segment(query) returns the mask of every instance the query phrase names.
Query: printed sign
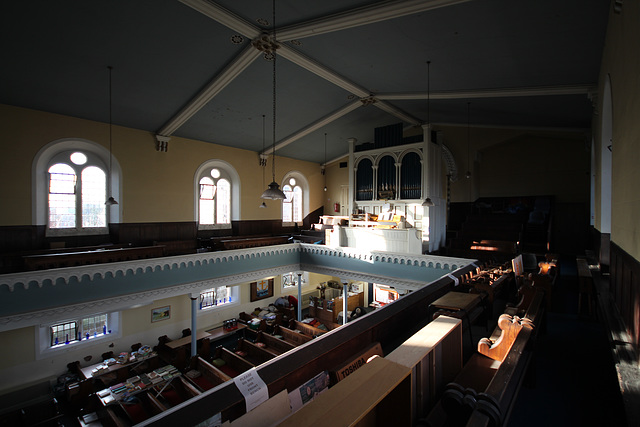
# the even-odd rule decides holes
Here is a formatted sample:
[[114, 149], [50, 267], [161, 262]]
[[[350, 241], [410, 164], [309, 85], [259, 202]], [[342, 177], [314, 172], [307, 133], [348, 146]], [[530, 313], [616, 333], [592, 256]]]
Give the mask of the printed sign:
[[269, 398], [268, 389], [265, 383], [260, 377], [254, 367], [244, 373], [235, 377], [234, 382], [245, 398], [246, 408], [247, 413]]

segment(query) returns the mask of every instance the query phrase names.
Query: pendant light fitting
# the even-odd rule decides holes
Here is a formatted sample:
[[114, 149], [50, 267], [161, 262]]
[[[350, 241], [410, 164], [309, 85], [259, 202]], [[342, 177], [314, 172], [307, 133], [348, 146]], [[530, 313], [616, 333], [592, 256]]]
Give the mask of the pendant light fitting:
[[[263, 158], [263, 154], [265, 150], [265, 116], [263, 113], [262, 118], [263, 125], [262, 134], [262, 151], [260, 155], [260, 165], [262, 169], [262, 187], [264, 187], [265, 175], [265, 171], [267, 159], [265, 155]], [[265, 202], [263, 201], [259, 207], [260, 208], [265, 208], [267, 207]]]
[[468, 169], [465, 175], [465, 178], [470, 179], [472, 175], [471, 176], [470, 167], [470, 102], [468, 102], [467, 105], [467, 117], [467, 150], [467, 163]]
[[[427, 136], [428, 140], [426, 149], [429, 149], [428, 144], [430, 137], [431, 132], [430, 125], [430, 61], [427, 61], [427, 126], [428, 132]], [[434, 202], [427, 196], [421, 205], [424, 207], [431, 207], [435, 205]], [[428, 187], [427, 190], [428, 193]]]
[[112, 66], [108, 66], [109, 74], [109, 160], [108, 181], [107, 185], [110, 196], [108, 198], [105, 202], [105, 205], [109, 206], [119, 204], [116, 200], [111, 194], [111, 182], [112, 160]]
[[[277, 119], [276, 118], [276, 60], [277, 56], [276, 49], [274, 47], [273, 52], [273, 128], [273, 137], [272, 160], [272, 181], [268, 186], [261, 196], [262, 199], [282, 200], [286, 199], [285, 194], [280, 190], [279, 185], [275, 180], [275, 158], [276, 126]], [[273, 2], [273, 34], [274, 46], [276, 39], [275, 12], [275, 0]]]

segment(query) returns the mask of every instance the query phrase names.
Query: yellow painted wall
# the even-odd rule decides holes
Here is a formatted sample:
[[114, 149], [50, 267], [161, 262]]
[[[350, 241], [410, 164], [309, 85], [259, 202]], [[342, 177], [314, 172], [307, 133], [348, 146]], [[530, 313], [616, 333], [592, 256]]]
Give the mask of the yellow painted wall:
[[[621, 14], [610, 12], [598, 88], [601, 95], [604, 90], [605, 79], [609, 76], [611, 80], [613, 112], [613, 142], [600, 141], [601, 129], [599, 121], [600, 114], [594, 119], [594, 133], [596, 145], [596, 153], [600, 152], [601, 144], [612, 144], [612, 189], [611, 240], [636, 259], [640, 260], [640, 194], [637, 189], [640, 181], [640, 99], [638, 92], [640, 85], [640, 20], [640, 4], [636, 2], [624, 2]], [[598, 167], [596, 177], [597, 181], [596, 204], [596, 228], [600, 228], [600, 176]], [[602, 113], [602, 96], [598, 96], [598, 111]]]
[[[114, 157], [121, 165], [123, 177], [123, 195], [120, 200], [123, 222], [177, 222], [194, 220], [194, 174], [201, 164], [212, 159], [221, 159], [231, 164], [239, 174], [241, 183], [241, 220], [278, 219], [281, 215], [280, 202], [267, 201], [267, 209], [259, 209], [263, 185], [256, 152], [175, 137], [170, 140], [168, 153], [155, 151], [155, 139], [153, 133], [114, 125], [112, 150]], [[0, 159], [0, 172], [3, 181], [12, 184], [0, 186], [0, 197], [13, 208], [0, 210], [0, 225], [31, 225], [31, 170], [34, 157], [43, 146], [52, 141], [65, 138], [81, 138], [98, 143], [108, 148], [108, 125], [101, 123], [4, 105], [0, 105], [0, 115], [5, 133], [4, 143], [11, 148], [5, 149]], [[322, 205], [324, 181], [318, 164], [281, 157], [276, 158], [276, 180], [280, 179], [288, 172], [294, 170], [303, 174], [308, 181], [310, 190], [309, 208], [310, 213]], [[267, 182], [271, 180], [271, 158], [269, 158]]]
[[[572, 132], [530, 131], [519, 129], [472, 127], [469, 131], [466, 126], [434, 126], [434, 129], [443, 131], [443, 142], [451, 151], [458, 169], [458, 180], [451, 183], [451, 202], [466, 202], [475, 200], [480, 197], [534, 195], [557, 195], [560, 201], [583, 201], [588, 200], [589, 183], [588, 178], [590, 154], [586, 147], [586, 132], [580, 131]], [[472, 175], [469, 180], [464, 177], [468, 170]]]
[[325, 215], [339, 215], [339, 213], [334, 212], [334, 203], [341, 203], [341, 192], [343, 186], [348, 186], [349, 180], [349, 168], [340, 168], [340, 162], [348, 162], [348, 158], [346, 157], [338, 161], [329, 164], [326, 169], [326, 174], [327, 191], [324, 195], [324, 211]]
[[588, 202], [590, 183], [589, 177], [590, 165], [590, 154], [589, 147], [583, 136], [571, 138], [533, 135], [523, 135], [484, 149], [480, 153], [480, 158], [474, 178], [478, 181], [478, 192], [480, 197], [493, 197], [554, 195], [556, 202]]

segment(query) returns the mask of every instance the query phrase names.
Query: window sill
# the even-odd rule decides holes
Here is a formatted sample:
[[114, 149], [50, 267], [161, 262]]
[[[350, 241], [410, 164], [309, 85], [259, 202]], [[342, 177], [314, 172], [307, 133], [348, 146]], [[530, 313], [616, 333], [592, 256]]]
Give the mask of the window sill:
[[204, 224], [199, 224], [198, 226], [198, 230], [211, 230], [226, 229], [230, 229], [232, 228], [231, 224], [208, 224], [202, 225]]
[[108, 227], [94, 228], [86, 228], [80, 229], [74, 228], [52, 229], [47, 227], [45, 234], [45, 237], [53, 237], [76, 236], [105, 235], [109, 235]]

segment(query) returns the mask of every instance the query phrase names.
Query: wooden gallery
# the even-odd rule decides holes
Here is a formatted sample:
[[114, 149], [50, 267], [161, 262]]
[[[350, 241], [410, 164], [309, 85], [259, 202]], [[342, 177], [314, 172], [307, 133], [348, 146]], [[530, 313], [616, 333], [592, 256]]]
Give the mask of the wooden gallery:
[[626, 1], [519, 1], [427, 0], [322, 2], [190, 0], [135, 2], [98, 0], [75, 6], [43, 1], [2, 3], [5, 50], [0, 82], [1, 157], [0, 210], [0, 426], [420, 426], [639, 425], [640, 262], [640, 195], [633, 190], [640, 180], [639, 3]]

